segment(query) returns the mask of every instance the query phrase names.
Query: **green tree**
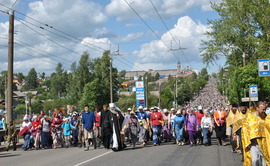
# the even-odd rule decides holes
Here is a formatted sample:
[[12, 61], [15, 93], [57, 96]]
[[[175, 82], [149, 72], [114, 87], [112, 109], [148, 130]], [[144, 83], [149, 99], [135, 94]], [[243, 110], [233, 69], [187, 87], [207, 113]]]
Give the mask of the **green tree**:
[[28, 75], [25, 80], [25, 89], [28, 90], [34, 89], [38, 87], [37, 77], [37, 73], [35, 69], [33, 68], [29, 71]]
[[155, 76], [155, 81], [159, 80], [160, 76], [161, 75], [157, 72]]
[[[269, 31], [269, 25], [270, 6], [268, 0], [255, 0], [251, 1], [247, 0], [240, 1], [228, 0], [224, 0], [220, 3], [216, 3], [212, 4], [212, 8], [221, 16], [217, 19], [209, 21], [211, 31], [207, 32], [206, 34], [209, 40], [202, 42], [202, 46], [201, 53], [203, 60], [206, 64], [214, 63], [216, 60], [221, 58], [222, 56], [226, 58], [227, 70], [221, 70], [218, 78], [219, 82], [218, 87], [220, 91], [225, 91], [228, 96], [230, 102], [239, 102], [244, 95], [244, 89], [247, 89], [250, 84], [255, 84], [259, 85], [259, 97], [262, 98], [269, 92], [269, 86], [264, 82], [270, 79], [268, 78], [259, 78], [257, 72], [257, 60], [261, 58], [269, 58]], [[246, 66], [243, 65], [242, 55], [245, 55]]]
[[71, 104], [77, 105], [80, 100], [82, 96], [84, 86], [90, 82], [91, 82], [92, 79], [93, 63], [90, 59], [90, 55], [86, 52], [84, 52], [80, 59], [78, 66], [74, 62], [71, 67], [72, 71], [69, 76], [68, 94], [67, 96]]
[[[110, 101], [110, 62], [109, 51], [104, 51], [103, 56], [94, 60], [93, 73], [94, 80], [89, 83], [85, 86], [83, 91], [83, 95], [80, 101], [80, 105], [81, 107], [86, 104], [88, 104], [92, 106], [99, 105], [108, 104]], [[118, 100], [118, 96], [117, 93], [119, 88], [119, 84], [117, 70], [118, 69], [114, 68], [112, 69], [113, 87], [113, 100], [116, 101]]]
[[51, 76], [51, 84], [50, 91], [53, 97], [56, 98], [60, 98], [67, 90], [68, 81], [67, 83], [68, 78], [68, 75], [66, 71], [62, 68], [62, 64], [60, 63], [59, 62], [55, 69], [56, 71]]

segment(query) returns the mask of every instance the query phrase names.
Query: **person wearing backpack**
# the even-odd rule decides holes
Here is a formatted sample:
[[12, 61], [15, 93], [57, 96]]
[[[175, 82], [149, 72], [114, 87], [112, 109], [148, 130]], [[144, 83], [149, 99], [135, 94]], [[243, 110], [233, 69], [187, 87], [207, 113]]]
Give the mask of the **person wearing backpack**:
[[76, 127], [74, 126], [70, 123], [69, 124], [69, 120], [68, 118], [64, 118], [63, 122], [64, 120], [64, 122], [61, 126], [61, 127], [63, 130], [64, 140], [65, 144], [65, 148], [69, 148], [70, 144], [70, 138], [72, 129], [73, 129]]

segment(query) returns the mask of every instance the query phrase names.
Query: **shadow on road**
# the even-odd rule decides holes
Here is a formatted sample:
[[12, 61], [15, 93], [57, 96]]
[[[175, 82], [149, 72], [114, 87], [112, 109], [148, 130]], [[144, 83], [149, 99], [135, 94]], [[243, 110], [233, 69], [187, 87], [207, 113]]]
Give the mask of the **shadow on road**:
[[12, 157], [16, 156], [20, 156], [22, 154], [18, 154], [4, 153], [0, 153], [0, 158]]

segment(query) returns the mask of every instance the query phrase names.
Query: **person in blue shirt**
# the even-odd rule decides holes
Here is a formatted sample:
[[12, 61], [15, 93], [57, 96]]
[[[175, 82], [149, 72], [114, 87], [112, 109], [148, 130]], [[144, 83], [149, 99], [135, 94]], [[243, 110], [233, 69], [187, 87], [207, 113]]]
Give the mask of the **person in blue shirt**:
[[66, 118], [63, 120], [64, 122], [61, 126], [61, 127], [63, 130], [64, 139], [65, 143], [65, 147], [68, 148], [69, 148], [70, 144], [70, 140], [71, 130], [75, 128], [75, 126], [73, 126], [70, 122], [69, 124], [69, 120], [70, 119]]
[[147, 138], [149, 126], [149, 117], [147, 113], [145, 112], [144, 111], [142, 106], [139, 106], [139, 112], [136, 112], [137, 117], [140, 125], [139, 142], [142, 142], [142, 144], [144, 147], [147, 143]]
[[94, 112], [90, 111], [89, 110], [89, 106], [87, 105], [85, 105], [84, 109], [84, 113], [82, 115], [82, 123], [84, 131], [84, 136], [86, 148], [85, 151], [88, 151], [89, 149], [90, 143], [89, 145], [90, 140], [94, 145], [94, 149], [96, 149], [96, 142], [94, 138], [93, 130], [95, 130], [95, 117]]
[[185, 118], [183, 114], [182, 116], [182, 113], [179, 109], [176, 114], [176, 117], [174, 118], [173, 129], [174, 130], [177, 143], [179, 146], [182, 145], [184, 145], [183, 137], [183, 133]]
[[72, 131], [72, 136], [73, 146], [76, 147], [77, 147], [78, 143], [79, 129], [78, 113], [76, 112], [75, 111], [72, 115], [71, 119], [70, 121], [73, 126], [75, 126], [74, 130], [73, 128]]

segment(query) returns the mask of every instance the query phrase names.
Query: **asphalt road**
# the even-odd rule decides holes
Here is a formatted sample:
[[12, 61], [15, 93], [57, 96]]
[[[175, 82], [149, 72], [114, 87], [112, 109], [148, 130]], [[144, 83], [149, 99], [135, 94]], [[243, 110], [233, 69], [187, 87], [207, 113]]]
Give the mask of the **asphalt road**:
[[214, 140], [213, 145], [208, 147], [202, 146], [198, 146], [190, 147], [189, 145], [181, 146], [177, 146], [176, 144], [168, 143], [153, 147], [154, 146], [148, 145], [142, 148], [139, 144], [136, 149], [128, 147], [124, 150], [119, 152], [114, 152], [102, 148], [95, 150], [91, 147], [89, 151], [85, 152], [83, 148], [72, 147], [67, 149], [63, 148], [57, 149], [33, 150], [26, 151], [18, 150], [19, 151], [0, 152], [0, 165], [3, 166], [90, 166], [139, 166], [190, 166], [240, 166], [242, 165], [240, 156], [231, 152], [229, 146], [218, 146]]

